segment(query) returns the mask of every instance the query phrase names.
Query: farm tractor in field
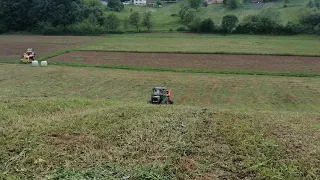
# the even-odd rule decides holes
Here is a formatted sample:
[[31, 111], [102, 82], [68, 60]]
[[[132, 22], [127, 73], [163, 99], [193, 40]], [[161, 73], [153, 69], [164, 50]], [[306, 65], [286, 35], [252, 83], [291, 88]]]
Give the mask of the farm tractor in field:
[[31, 48], [27, 48], [26, 52], [22, 55], [22, 57], [21, 61], [24, 63], [30, 63], [34, 60], [35, 60], [36, 55], [33, 49]]
[[172, 95], [171, 97], [171, 92], [165, 87], [154, 87], [152, 90], [151, 97], [151, 101], [150, 99], [149, 103], [154, 104], [173, 104]]

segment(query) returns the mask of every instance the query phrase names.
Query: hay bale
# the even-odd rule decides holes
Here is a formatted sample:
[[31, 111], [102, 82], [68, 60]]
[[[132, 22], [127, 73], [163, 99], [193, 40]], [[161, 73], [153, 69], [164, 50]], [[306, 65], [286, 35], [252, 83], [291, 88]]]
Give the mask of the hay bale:
[[32, 60], [32, 66], [35, 67], [39, 66], [39, 65], [38, 61], [34, 60], [33, 62]]
[[41, 65], [42, 67], [46, 67], [47, 65], [47, 61], [41, 61]]

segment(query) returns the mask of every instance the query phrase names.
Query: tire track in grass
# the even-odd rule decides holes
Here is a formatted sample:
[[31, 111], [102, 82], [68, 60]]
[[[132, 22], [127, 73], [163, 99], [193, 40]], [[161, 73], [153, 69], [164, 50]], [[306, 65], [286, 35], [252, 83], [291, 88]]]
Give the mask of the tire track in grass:
[[103, 84], [104, 84], [104, 81], [102, 80], [96, 79], [89, 83], [86, 82], [83, 86], [82, 84], [83, 87], [79, 90], [73, 91], [76, 92], [71, 95], [74, 95], [88, 98], [92, 96], [91, 95], [95, 90], [98, 87]]
[[229, 91], [230, 90], [226, 88], [225, 79], [220, 79], [222, 80], [218, 80], [216, 85], [214, 89], [214, 97], [213, 95], [212, 100], [214, 104], [215, 105], [220, 106], [224, 106], [225, 104], [225, 102], [228, 96]]
[[[288, 104], [295, 107], [299, 106], [300, 108], [303, 108], [303, 110], [313, 109], [317, 106], [312, 106], [320, 102], [320, 95], [318, 96], [319, 98], [310, 98], [311, 96], [309, 95], [305, 96], [307, 97], [303, 99], [299, 98], [301, 97], [301, 94], [312, 94], [313, 92], [307, 89], [305, 83], [306, 82], [301, 82], [300, 80], [296, 79], [291, 79], [286, 82], [285, 86], [280, 86], [282, 91], [285, 92], [284, 101]], [[320, 80], [319, 83], [313, 84], [313, 85], [317, 86], [317, 84], [319, 89]], [[302, 107], [301, 106], [301, 105], [305, 105]], [[308, 105], [306, 105], [307, 103], [308, 101]]]
[[209, 99], [204, 97], [206, 97], [205, 86], [205, 82], [202, 78], [197, 82], [196, 86], [198, 89], [198, 93], [197, 91], [198, 97], [197, 102], [198, 104], [200, 100], [202, 102], [200, 103], [207, 104], [208, 104], [207, 99]]
[[189, 79], [190, 82], [186, 85], [185, 84], [185, 89], [182, 90], [186, 92], [183, 92], [183, 97], [182, 95], [183, 100], [182, 103], [185, 104], [187, 102], [192, 102], [193, 105], [201, 103], [203, 99], [200, 98], [198, 92], [199, 91], [195, 91], [198, 87], [196, 86], [198, 82], [198, 80], [194, 78], [193, 79]]
[[[297, 109], [296, 103], [298, 103], [297, 99], [294, 97], [298, 96], [299, 92], [293, 90], [292, 87], [288, 87], [290, 86], [289, 80], [290, 82], [290, 78], [285, 80], [281, 79], [276, 79], [271, 83], [264, 83], [263, 86], [269, 85], [264, 89], [264, 94], [267, 94], [266, 102], [271, 102], [269, 103], [272, 108], [275, 108], [280, 109], [286, 111], [286, 110]], [[301, 108], [300, 104], [298, 108]]]
[[216, 103], [213, 98], [215, 97], [217, 91], [216, 90], [218, 86], [221, 82], [220, 80], [215, 79], [213, 80], [212, 80], [205, 84], [205, 88], [204, 86], [205, 91], [206, 101], [208, 106]]
[[[264, 102], [266, 98], [266, 93], [262, 92], [264, 91], [265, 88], [266, 90], [265, 82], [260, 81], [259, 77], [256, 78], [248, 79], [244, 82], [242, 87], [239, 91], [239, 97], [238, 101], [243, 103], [241, 103], [241, 105], [242, 108], [247, 108], [247, 110], [251, 110], [254, 109], [258, 110], [262, 110], [266, 108], [265, 105], [266, 105]], [[261, 106], [262, 103], [264, 106]], [[256, 105], [259, 104], [259, 106]]]
[[275, 87], [280, 90], [278, 91], [282, 93], [280, 94], [279, 92], [278, 99], [278, 104], [282, 110], [288, 110], [296, 106], [295, 104], [298, 103], [297, 98], [296, 100], [296, 95], [291, 91], [289, 85], [288, 87], [288, 82], [285, 82], [281, 83], [277, 83]]
[[243, 102], [244, 101], [239, 100], [239, 97], [241, 100], [242, 94], [239, 92], [244, 85], [245, 82], [241, 81], [237, 80], [239, 79], [234, 79], [236, 80], [232, 80], [228, 85], [230, 86], [230, 94], [228, 99], [227, 100], [227, 104], [231, 105], [232, 106], [242, 106]]

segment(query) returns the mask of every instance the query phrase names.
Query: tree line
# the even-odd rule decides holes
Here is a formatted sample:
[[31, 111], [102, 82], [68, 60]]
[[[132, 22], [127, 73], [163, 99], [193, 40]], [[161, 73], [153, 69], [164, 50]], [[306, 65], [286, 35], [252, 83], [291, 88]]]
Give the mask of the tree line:
[[43, 34], [99, 34], [111, 32], [116, 32], [118, 27], [119, 27], [120, 21], [114, 14], [104, 15], [105, 9], [110, 10], [119, 11], [123, 8], [123, 4], [118, 0], [111, 0], [107, 8], [102, 4], [100, 0], [0, 0], [0, 33], [15, 31], [22, 31], [33, 32]]
[[[154, 26], [151, 12], [140, 13], [138, 12], [132, 12], [128, 18], [121, 20], [114, 14], [110, 13], [104, 16], [104, 11], [121, 11], [124, 7], [120, 0], [108, 0], [108, 6], [104, 6], [100, 0], [0, 0], [0, 33], [15, 31], [24, 31], [49, 35], [61, 35], [65, 34], [80, 35], [90, 35], [110, 33], [121, 33], [120, 28], [121, 25], [125, 31], [129, 25], [135, 28], [138, 33], [143, 26], [149, 32]], [[309, 0], [306, 6], [299, 15], [299, 22], [289, 22], [284, 25], [280, 23], [278, 11], [270, 8], [262, 10], [260, 14], [246, 16], [240, 21], [236, 16], [231, 14], [223, 17], [220, 25], [217, 25], [209, 18], [202, 19], [196, 15], [200, 7], [208, 5], [202, 0], [188, 0], [188, 5], [181, 8], [179, 13], [174, 16], [179, 16], [181, 25], [175, 30], [180, 31], [187, 31], [203, 33], [230, 33], [253, 34], [286, 34], [315, 33], [320, 34], [320, 0]], [[225, 5], [228, 9], [236, 0], [225, 0]]]

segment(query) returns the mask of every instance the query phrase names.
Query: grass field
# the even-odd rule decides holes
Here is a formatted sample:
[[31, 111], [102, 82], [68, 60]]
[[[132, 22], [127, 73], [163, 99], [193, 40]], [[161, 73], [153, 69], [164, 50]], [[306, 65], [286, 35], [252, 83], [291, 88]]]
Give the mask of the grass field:
[[134, 52], [156, 52], [189, 53], [214, 53], [237, 54], [261, 54], [284, 55], [297, 55], [320, 56], [319, 46], [320, 46], [320, 36], [268, 36], [246, 35], [232, 35], [228, 36], [218, 35], [202, 35], [173, 33], [161, 34], [154, 33], [150, 34], [137, 34], [115, 35], [110, 36], [104, 40], [79, 49], [82, 50], [109, 51]]
[[[320, 179], [320, 86], [318, 57], [304, 57], [309, 63], [300, 61], [302, 57], [290, 56], [278, 67], [295, 73], [312, 71], [315, 76], [305, 77], [285, 77], [274, 74], [272, 64], [264, 76], [258, 76], [250, 71], [240, 74], [233, 70], [229, 74], [207, 73], [197, 73], [191, 61], [201, 63], [201, 54], [194, 55], [178, 53], [219, 53], [302, 55], [319, 56], [319, 36], [252, 36], [234, 35], [230, 36], [179, 34], [128, 34], [94, 38], [84, 37], [41, 37], [35, 38], [24, 36], [19, 42], [19, 36], [0, 36], [4, 41], [0, 45], [8, 50], [1, 53], [0, 69], [0, 179], [139, 179], [143, 180], [178, 179]], [[86, 51], [106, 51], [139, 52], [138, 59], [130, 58], [134, 66], [125, 70], [117, 66], [106, 68], [84, 67], [93, 62], [98, 62], [97, 67], [103, 67], [104, 58], [100, 59], [95, 53]], [[138, 62], [146, 59], [149, 64], [161, 61], [160, 54], [165, 52], [161, 58], [166, 61], [171, 55], [188, 58], [190, 71], [170, 72], [160, 66], [156, 70]], [[38, 55], [49, 62], [49, 67], [32, 67], [27, 64], [17, 64], [24, 49], [36, 44], [41, 50]], [[151, 87], [166, 86], [172, 90], [174, 105], [149, 105]], [[67, 64], [54, 65], [52, 57], [69, 62], [68, 57], [78, 53], [84, 54], [81, 64]], [[258, 68], [267, 68], [262, 65], [255, 65], [252, 56], [246, 55], [238, 65]], [[117, 65], [123, 54], [117, 53], [108, 59]], [[221, 66], [226, 55], [214, 55], [222, 59], [212, 60]], [[278, 60], [287, 56], [271, 56]], [[148, 56], [142, 52], [157, 52]], [[100, 58], [104, 56], [105, 52], [100, 52]], [[168, 61], [178, 66], [180, 63]]]
[[[0, 135], [0, 177], [43, 179], [71, 178], [76, 179], [98, 178], [117, 179], [240, 179], [248, 178], [255, 179], [263, 178], [278, 179], [319, 179], [320, 145], [320, 108], [320, 78], [306, 78], [230, 75], [210, 75], [198, 74], [141, 72], [52, 66], [44, 68], [34, 68], [29, 66], [0, 64]], [[151, 86], [165, 85], [172, 89], [176, 106], [154, 106], [146, 104]]]

